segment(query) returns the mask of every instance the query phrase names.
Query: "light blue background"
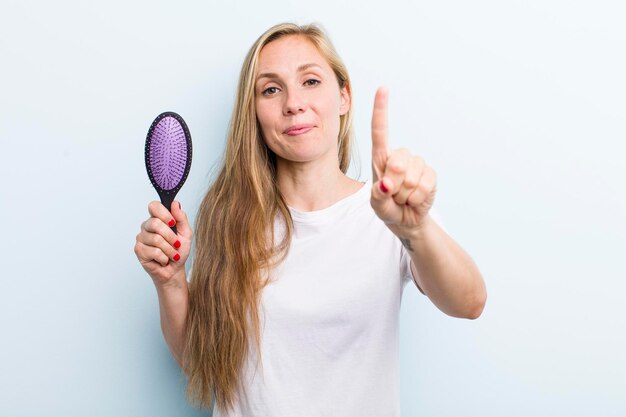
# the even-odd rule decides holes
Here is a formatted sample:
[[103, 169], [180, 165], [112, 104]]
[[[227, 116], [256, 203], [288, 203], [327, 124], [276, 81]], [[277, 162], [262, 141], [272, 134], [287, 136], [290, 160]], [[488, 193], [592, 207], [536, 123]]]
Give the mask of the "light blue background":
[[375, 88], [382, 84], [390, 88], [390, 128], [392, 147], [405, 147], [422, 156], [440, 175], [436, 207], [451, 235], [472, 255], [484, 274], [489, 296], [484, 313], [476, 322], [446, 317], [413, 287], [406, 287], [401, 314], [402, 416], [626, 416], [626, 265], [626, 168], [624, 164], [626, 132], [626, 4], [622, 1], [510, 1], [354, 2], [220, 2], [110, 1], [104, 2], [3, 0], [0, 15], [0, 170], [3, 180], [0, 209], [3, 228], [0, 300], [0, 416], [203, 416], [184, 401], [185, 381], [168, 350], [160, 330], [156, 291], [132, 251], [140, 225], [148, 216], [147, 204], [158, 197], [148, 181], [143, 160], [144, 137], [152, 120], [163, 110], [177, 111], [186, 119], [194, 139], [194, 159], [190, 177], [178, 197], [192, 220], [207, 186], [211, 167], [222, 152], [240, 66], [251, 43], [267, 28], [282, 21], [319, 22], [327, 29], [353, 78], [361, 179], [370, 178], [370, 120]]

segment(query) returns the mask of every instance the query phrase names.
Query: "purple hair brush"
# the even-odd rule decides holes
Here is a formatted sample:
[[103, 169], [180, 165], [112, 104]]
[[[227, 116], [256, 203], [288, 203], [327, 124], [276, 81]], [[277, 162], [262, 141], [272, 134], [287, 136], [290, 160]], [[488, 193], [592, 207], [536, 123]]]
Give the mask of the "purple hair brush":
[[[157, 192], [163, 205], [171, 212], [171, 205], [176, 195], [186, 180], [191, 167], [192, 155], [192, 146], [191, 137], [187, 126], [182, 117], [173, 112], [163, 112], [152, 123], [147, 134], [145, 148], [145, 163], [150, 181]], [[177, 233], [176, 227], [172, 226], [172, 230]]]

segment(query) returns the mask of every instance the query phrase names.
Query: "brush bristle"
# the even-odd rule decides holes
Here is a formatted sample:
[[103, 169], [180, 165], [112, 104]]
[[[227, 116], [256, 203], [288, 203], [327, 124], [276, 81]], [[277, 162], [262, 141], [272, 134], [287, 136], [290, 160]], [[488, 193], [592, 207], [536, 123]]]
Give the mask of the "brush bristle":
[[176, 187], [183, 178], [184, 173], [187, 160], [187, 146], [184, 129], [178, 120], [170, 116], [166, 116], [160, 120], [158, 124], [154, 127], [150, 140], [150, 150], [149, 159], [153, 177], [157, 184], [164, 190], [170, 190]]

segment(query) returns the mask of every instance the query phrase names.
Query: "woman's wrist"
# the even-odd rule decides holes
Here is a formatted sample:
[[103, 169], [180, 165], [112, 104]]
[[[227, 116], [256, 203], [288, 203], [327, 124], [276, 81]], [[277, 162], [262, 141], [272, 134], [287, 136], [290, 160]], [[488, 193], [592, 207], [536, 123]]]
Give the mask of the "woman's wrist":
[[423, 239], [423, 236], [428, 233], [428, 230], [431, 226], [433, 221], [430, 215], [426, 215], [420, 224], [410, 227], [400, 227], [393, 225], [387, 224], [388, 228], [401, 240], [415, 241]]
[[154, 282], [158, 295], [164, 294], [175, 293], [181, 291], [188, 291], [188, 285], [184, 268], [168, 280], [160, 283]]

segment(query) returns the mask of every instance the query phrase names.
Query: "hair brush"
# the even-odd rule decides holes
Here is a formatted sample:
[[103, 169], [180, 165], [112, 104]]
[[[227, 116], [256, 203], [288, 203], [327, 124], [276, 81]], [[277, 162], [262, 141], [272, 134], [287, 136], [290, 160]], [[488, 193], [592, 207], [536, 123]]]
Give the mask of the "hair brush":
[[[171, 205], [176, 195], [186, 180], [191, 167], [192, 155], [192, 147], [191, 136], [185, 122], [181, 116], [173, 112], [165, 112], [157, 116], [150, 126], [146, 139], [145, 148], [145, 163], [148, 175], [153, 186], [156, 190], [163, 205], [171, 212]], [[172, 230], [177, 233], [176, 227], [172, 226]]]

